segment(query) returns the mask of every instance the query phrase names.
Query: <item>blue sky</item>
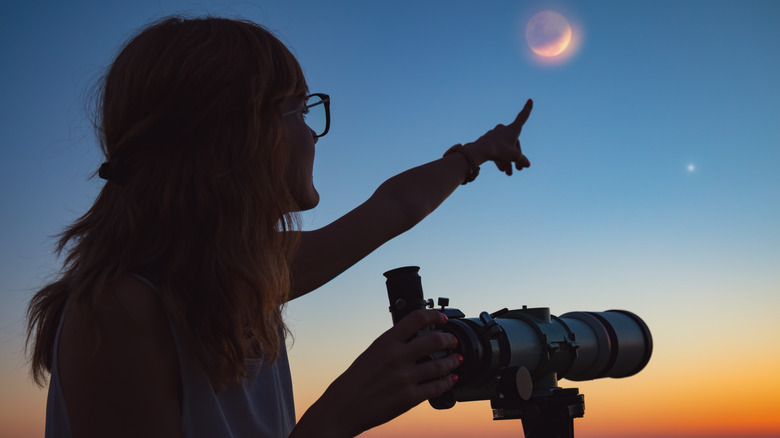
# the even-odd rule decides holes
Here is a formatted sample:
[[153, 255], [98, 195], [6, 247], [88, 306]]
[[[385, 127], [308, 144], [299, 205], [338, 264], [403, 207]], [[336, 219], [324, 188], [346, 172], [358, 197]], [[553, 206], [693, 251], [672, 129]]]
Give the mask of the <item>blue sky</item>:
[[[320, 228], [365, 200], [382, 181], [405, 169], [439, 157], [450, 145], [474, 140], [496, 124], [510, 122], [528, 97], [536, 104], [520, 140], [533, 166], [508, 178], [486, 164], [476, 182], [461, 188], [438, 210], [416, 228], [393, 241], [320, 290], [287, 308], [294, 331], [293, 372], [313, 377], [313, 361], [328, 370], [311, 384], [324, 386], [390, 324], [382, 272], [402, 265], [419, 265], [428, 296], [447, 296], [469, 316], [503, 307], [548, 306], [555, 313], [625, 307], [645, 318], [656, 337], [655, 370], [670, 370], [682, 363], [694, 367], [703, 352], [733, 344], [735, 356], [763, 346], [753, 334], [780, 329], [775, 316], [780, 307], [780, 160], [780, 2], [693, 1], [495, 2], [242, 2], [143, 0], [128, 2], [64, 2], [8, 1], [0, 5], [0, 184], [0, 385], [25, 376], [20, 353], [25, 302], [58, 268], [51, 237], [86, 210], [103, 182], [89, 177], [101, 163], [85, 108], [91, 87], [123, 41], [146, 21], [177, 12], [242, 16], [270, 27], [298, 56], [312, 90], [332, 95], [332, 131], [316, 145], [315, 183], [322, 197], [320, 207], [303, 215], [305, 229]], [[524, 22], [543, 8], [561, 12], [582, 31], [576, 55], [554, 67], [535, 63], [522, 37]], [[780, 354], [774, 346], [766, 361], [780, 366]], [[308, 393], [299, 395], [299, 408], [311, 402]], [[39, 403], [28, 409], [41, 416]]]

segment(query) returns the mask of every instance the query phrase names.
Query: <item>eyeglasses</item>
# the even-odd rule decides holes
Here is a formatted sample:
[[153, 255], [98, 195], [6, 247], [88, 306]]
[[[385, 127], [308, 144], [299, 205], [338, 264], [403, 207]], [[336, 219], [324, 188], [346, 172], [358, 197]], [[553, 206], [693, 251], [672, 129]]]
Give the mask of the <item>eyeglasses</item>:
[[282, 116], [286, 116], [300, 112], [302, 112], [306, 124], [312, 129], [315, 137], [322, 137], [329, 131], [330, 119], [330, 113], [329, 108], [330, 98], [327, 94], [317, 93], [306, 95], [304, 107], [291, 111], [282, 114]]

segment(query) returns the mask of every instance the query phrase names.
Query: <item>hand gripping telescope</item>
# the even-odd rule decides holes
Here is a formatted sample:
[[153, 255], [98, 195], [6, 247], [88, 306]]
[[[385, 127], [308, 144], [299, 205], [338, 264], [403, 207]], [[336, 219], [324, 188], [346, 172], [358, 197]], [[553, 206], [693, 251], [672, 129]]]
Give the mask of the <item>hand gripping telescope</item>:
[[[457, 353], [463, 354], [464, 362], [454, 372], [459, 378], [453, 389], [429, 402], [435, 409], [448, 409], [462, 401], [491, 400], [494, 420], [521, 419], [526, 438], [560, 438], [573, 437], [573, 419], [584, 415], [584, 396], [575, 388], [560, 388], [557, 383], [562, 377], [576, 382], [606, 377], [619, 378], [634, 375], [645, 367], [652, 355], [652, 336], [647, 326], [636, 314], [621, 310], [598, 312], [571, 312], [557, 317], [550, 314], [549, 308], [502, 309], [493, 313], [482, 312], [478, 318], [468, 318], [458, 309], [448, 307], [448, 298], [439, 298], [440, 311], [449, 318], [446, 324], [421, 331], [418, 336], [428, 331], [449, 332], [458, 338]], [[433, 307], [433, 299], [424, 300], [419, 267], [401, 267], [385, 273], [391, 313], [394, 324], [414, 310]], [[452, 352], [439, 353], [444, 356]]]

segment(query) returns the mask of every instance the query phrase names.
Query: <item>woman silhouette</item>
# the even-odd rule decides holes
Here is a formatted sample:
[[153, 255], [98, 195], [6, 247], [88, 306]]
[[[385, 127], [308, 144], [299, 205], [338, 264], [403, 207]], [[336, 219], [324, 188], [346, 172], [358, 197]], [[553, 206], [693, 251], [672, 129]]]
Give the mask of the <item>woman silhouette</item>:
[[124, 46], [103, 79], [96, 127], [101, 148], [107, 159], [98, 174], [108, 180], [89, 211], [62, 233], [57, 250], [67, 255], [60, 277], [37, 293], [28, 307], [28, 346], [32, 347], [32, 372], [39, 385], [50, 375], [46, 437], [223, 437], [352, 436], [394, 418], [424, 400], [439, 395], [453, 386], [461, 357], [456, 354], [420, 363], [416, 359], [457, 346], [454, 336], [442, 333], [410, 339], [422, 327], [446, 322], [444, 316], [433, 310], [415, 311], [377, 339], [313, 404], [296, 425], [282, 316], [283, 304], [323, 285], [387, 241], [417, 224], [461, 184], [475, 178], [480, 164], [493, 160], [507, 175], [530, 164], [519, 148], [518, 135], [531, 110], [530, 100], [512, 124], [498, 126], [473, 143], [453, 147], [442, 158], [400, 174], [383, 183], [367, 201], [323, 229], [300, 232], [295, 213], [315, 207], [320, 199], [311, 179], [315, 144], [329, 126], [329, 96], [309, 93], [300, 66], [289, 50], [264, 28], [248, 21], [208, 17], [189, 19], [172, 16], [144, 28]]

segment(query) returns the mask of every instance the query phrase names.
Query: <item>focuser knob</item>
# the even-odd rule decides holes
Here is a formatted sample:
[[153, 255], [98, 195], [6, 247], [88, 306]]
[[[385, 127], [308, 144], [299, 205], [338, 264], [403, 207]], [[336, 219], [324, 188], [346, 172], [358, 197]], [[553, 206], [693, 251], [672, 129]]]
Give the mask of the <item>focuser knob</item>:
[[496, 339], [503, 330], [490, 315], [490, 314], [484, 311], [480, 313], [479, 318], [483, 325], [484, 332], [488, 337], [490, 339]]

